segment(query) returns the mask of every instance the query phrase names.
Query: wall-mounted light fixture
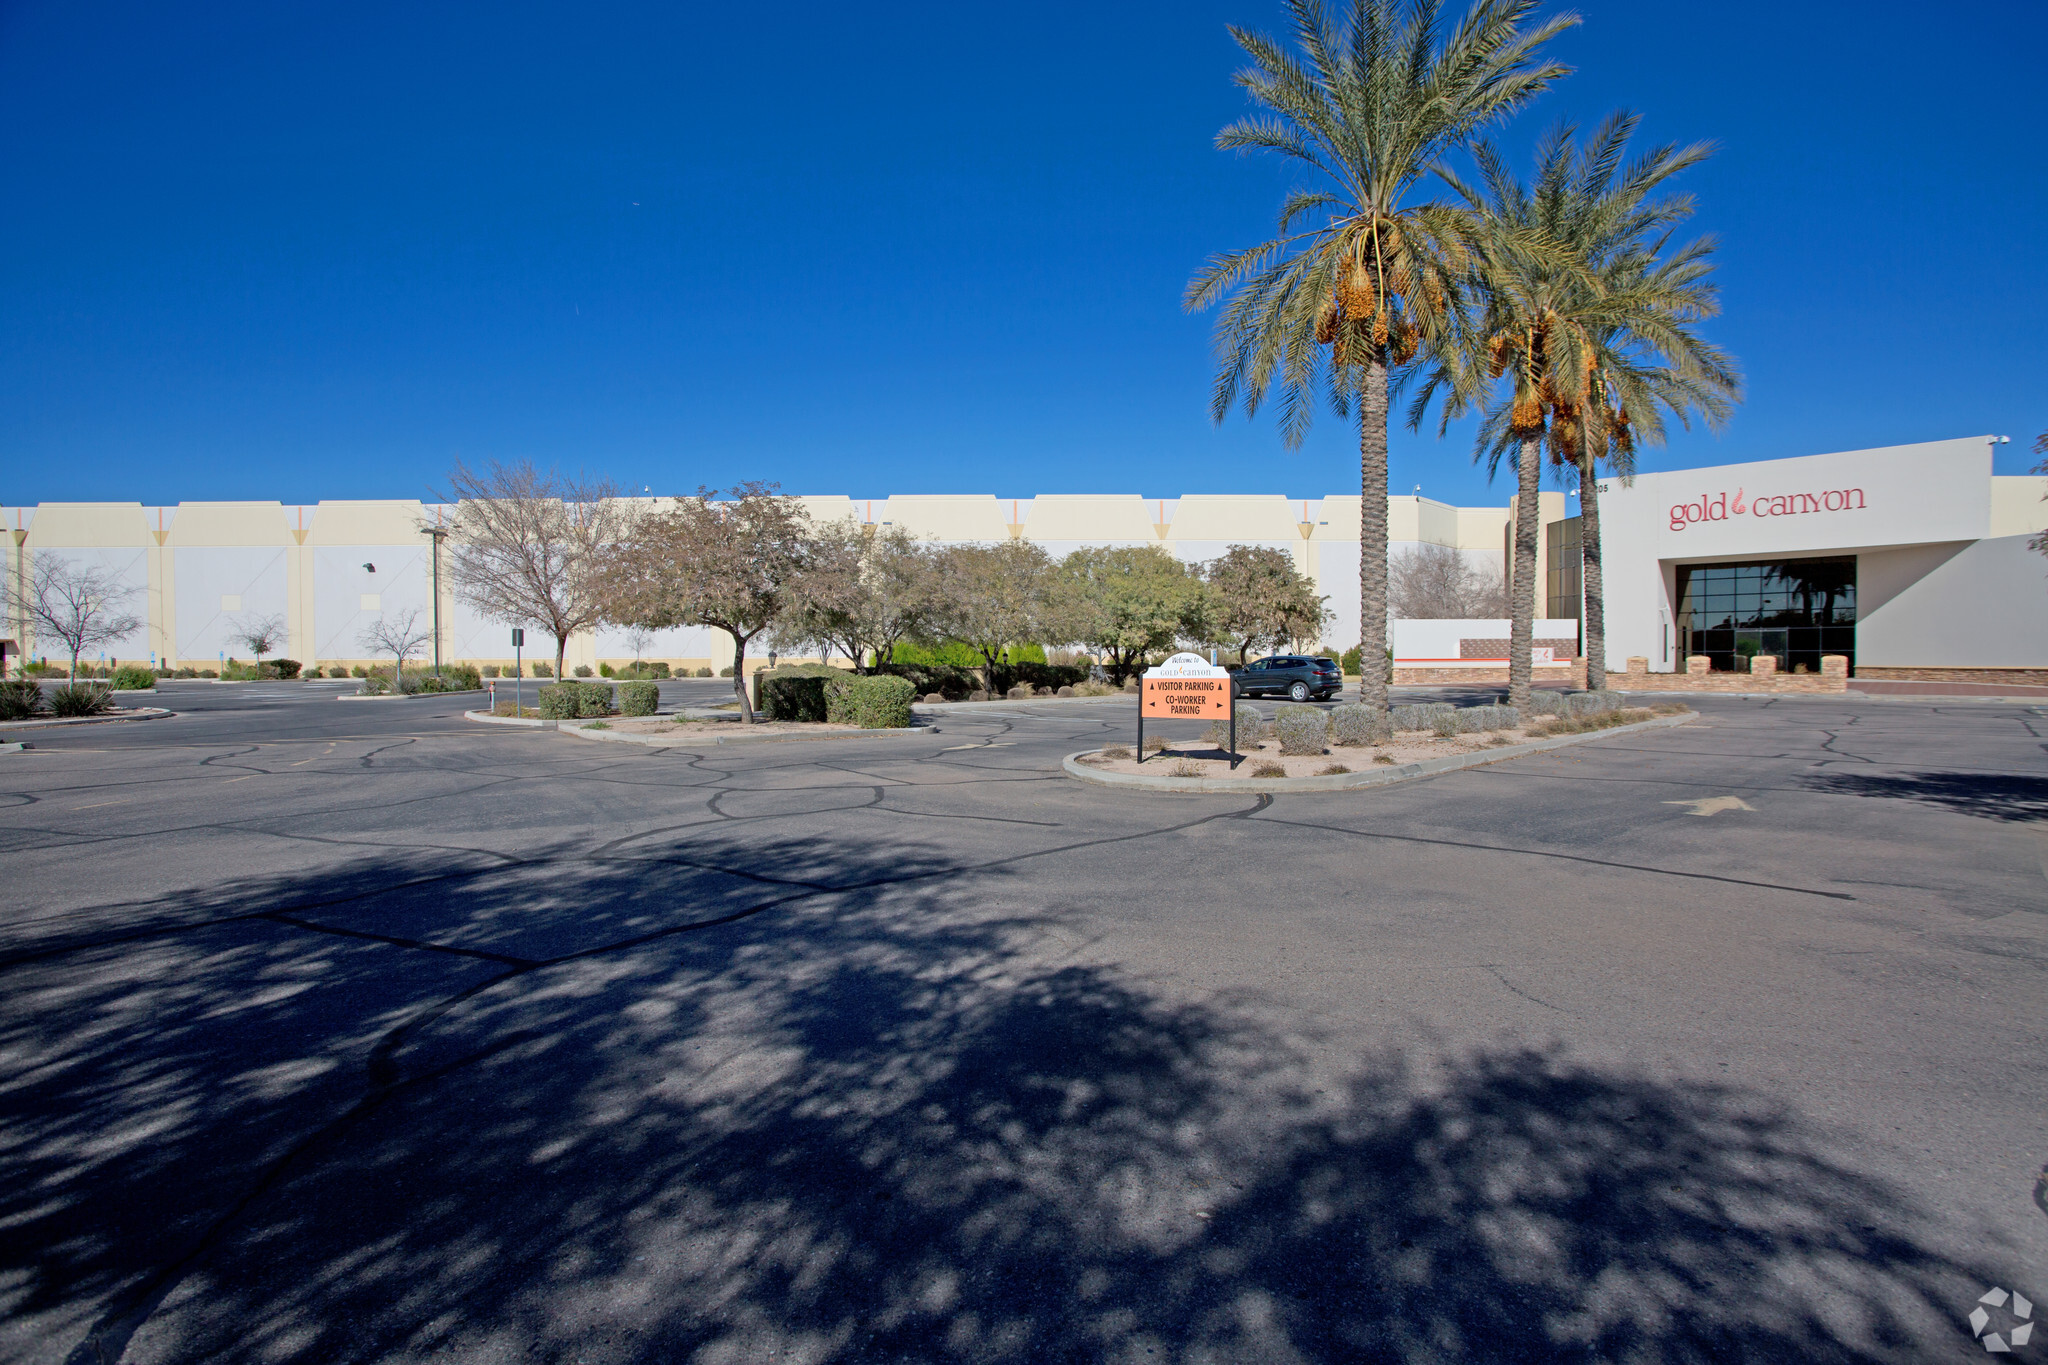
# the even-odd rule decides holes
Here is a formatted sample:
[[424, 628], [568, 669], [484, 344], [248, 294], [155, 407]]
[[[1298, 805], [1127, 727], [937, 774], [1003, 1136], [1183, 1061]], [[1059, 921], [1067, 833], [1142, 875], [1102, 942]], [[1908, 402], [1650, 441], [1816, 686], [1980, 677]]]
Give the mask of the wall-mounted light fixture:
[[374, 574], [376, 571], [376, 566], [372, 563], [363, 563], [362, 568], [366, 571]]

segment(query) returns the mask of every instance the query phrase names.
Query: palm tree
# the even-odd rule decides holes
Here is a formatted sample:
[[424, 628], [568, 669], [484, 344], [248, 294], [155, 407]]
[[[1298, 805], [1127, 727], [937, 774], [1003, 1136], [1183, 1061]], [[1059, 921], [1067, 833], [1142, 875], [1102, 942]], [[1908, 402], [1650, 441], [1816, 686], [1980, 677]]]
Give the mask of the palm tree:
[[1598, 518], [1598, 460], [1605, 458], [1624, 478], [1632, 474], [1635, 446], [1664, 439], [1663, 412], [1687, 422], [1695, 410], [1718, 426], [1739, 383], [1726, 356], [1696, 335], [1691, 324], [1716, 312], [1708, 239], [1693, 243], [1660, 262], [1672, 226], [1691, 214], [1689, 199], [1649, 200], [1650, 191], [1709, 154], [1705, 146], [1662, 146], [1624, 166], [1622, 159], [1638, 118], [1622, 112], [1610, 117], [1581, 149], [1570, 126], [1554, 131], [1539, 145], [1533, 189], [1520, 185], [1496, 149], [1484, 142], [1473, 148], [1486, 193], [1458, 187], [1486, 224], [1471, 283], [1484, 302], [1483, 319], [1466, 337], [1473, 354], [1439, 366], [1414, 400], [1412, 422], [1437, 392], [1445, 393], [1443, 422], [1490, 397], [1474, 453], [1493, 473], [1508, 458], [1518, 474], [1511, 596], [1510, 705], [1527, 706], [1531, 675], [1542, 452], [1577, 471], [1580, 480], [1589, 688], [1604, 684], [1604, 616]]
[[[1579, 21], [1569, 13], [1528, 25], [1536, 0], [1475, 0], [1462, 21], [1447, 29], [1437, 0], [1349, 0], [1339, 21], [1317, 0], [1288, 0], [1296, 49], [1233, 26], [1229, 32], [1253, 61], [1236, 79], [1263, 113], [1231, 123], [1216, 137], [1219, 149], [1273, 152], [1310, 169], [1318, 184], [1290, 192], [1279, 211], [1278, 236], [1254, 247], [1213, 258], [1187, 287], [1186, 307], [1201, 310], [1230, 295], [1216, 328], [1220, 360], [1211, 413], [1219, 423], [1238, 402], [1252, 416], [1278, 381], [1284, 443], [1297, 448], [1309, 427], [1319, 390], [1340, 418], [1358, 417], [1361, 471], [1361, 657], [1385, 657], [1387, 587], [1387, 420], [1390, 373], [1454, 354], [1463, 315], [1463, 286], [1477, 223], [1463, 206], [1419, 199], [1425, 180], [1444, 176], [1441, 159], [1532, 98], [1566, 70], [1537, 56], [1545, 42]], [[1361, 700], [1377, 709], [1386, 706], [1386, 676], [1377, 668], [1364, 670]]]

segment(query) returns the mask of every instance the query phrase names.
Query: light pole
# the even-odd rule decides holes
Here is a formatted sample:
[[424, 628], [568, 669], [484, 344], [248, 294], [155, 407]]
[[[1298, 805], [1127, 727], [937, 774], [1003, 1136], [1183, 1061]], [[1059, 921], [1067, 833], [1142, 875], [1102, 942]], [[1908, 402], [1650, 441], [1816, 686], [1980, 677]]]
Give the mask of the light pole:
[[441, 671], [441, 646], [442, 642], [440, 574], [441, 546], [449, 531], [446, 526], [435, 524], [424, 528], [424, 532], [430, 536], [432, 542], [433, 640], [435, 677], [439, 678]]

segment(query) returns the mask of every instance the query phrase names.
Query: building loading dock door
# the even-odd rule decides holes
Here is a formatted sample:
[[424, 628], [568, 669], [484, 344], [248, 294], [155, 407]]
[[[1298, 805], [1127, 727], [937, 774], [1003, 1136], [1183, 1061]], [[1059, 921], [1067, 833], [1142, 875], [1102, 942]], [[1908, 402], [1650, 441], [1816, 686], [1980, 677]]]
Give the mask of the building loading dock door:
[[1819, 672], [1821, 656], [1839, 653], [1855, 663], [1856, 561], [1853, 556], [1677, 566], [1677, 637], [1686, 655], [1706, 655], [1717, 672], [1749, 671], [1750, 659], [1760, 655], [1776, 656], [1780, 670]]

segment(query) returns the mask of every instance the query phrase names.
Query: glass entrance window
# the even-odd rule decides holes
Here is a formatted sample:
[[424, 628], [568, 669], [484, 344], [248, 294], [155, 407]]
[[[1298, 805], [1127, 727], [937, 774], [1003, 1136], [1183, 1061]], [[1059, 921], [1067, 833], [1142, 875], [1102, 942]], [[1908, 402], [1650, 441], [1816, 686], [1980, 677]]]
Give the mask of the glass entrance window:
[[1729, 564], [1681, 565], [1677, 571], [1679, 640], [1687, 643], [1686, 653], [1708, 656], [1715, 671], [1747, 671], [1752, 657], [1774, 655], [1781, 671], [1819, 671], [1822, 655], [1839, 653], [1854, 662], [1856, 559], [1851, 556]]

